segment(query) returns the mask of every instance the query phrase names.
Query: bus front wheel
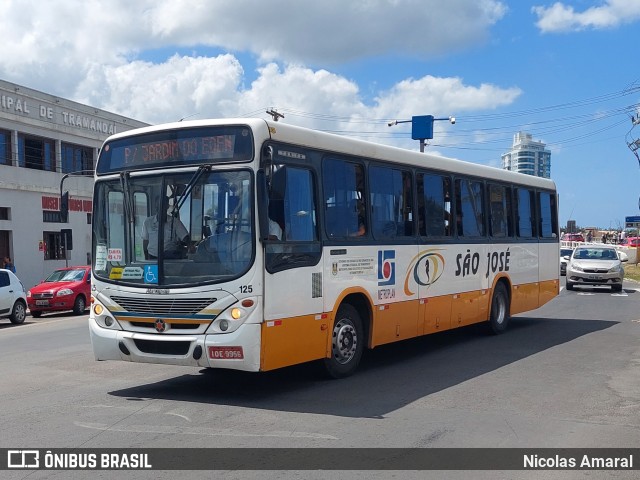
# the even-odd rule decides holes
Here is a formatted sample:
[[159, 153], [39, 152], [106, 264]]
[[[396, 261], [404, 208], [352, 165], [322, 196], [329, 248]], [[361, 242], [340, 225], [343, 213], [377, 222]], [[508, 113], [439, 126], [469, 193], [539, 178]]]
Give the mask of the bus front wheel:
[[332, 348], [331, 357], [324, 360], [324, 364], [327, 374], [333, 378], [344, 378], [354, 373], [361, 359], [364, 347], [364, 336], [361, 318], [357, 311], [352, 305], [345, 303], [340, 306], [337, 312], [332, 332]]

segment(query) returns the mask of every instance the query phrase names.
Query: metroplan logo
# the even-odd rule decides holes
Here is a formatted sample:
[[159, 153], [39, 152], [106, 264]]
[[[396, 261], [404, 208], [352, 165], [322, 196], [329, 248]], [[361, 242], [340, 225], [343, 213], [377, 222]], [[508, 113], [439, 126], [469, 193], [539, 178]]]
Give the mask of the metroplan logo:
[[395, 285], [395, 250], [383, 250], [378, 252], [378, 286], [384, 286]]

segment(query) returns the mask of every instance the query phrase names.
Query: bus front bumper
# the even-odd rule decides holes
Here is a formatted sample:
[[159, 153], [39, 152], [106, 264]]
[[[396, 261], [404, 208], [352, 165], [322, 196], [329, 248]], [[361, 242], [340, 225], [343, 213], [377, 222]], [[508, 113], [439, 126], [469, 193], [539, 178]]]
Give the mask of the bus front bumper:
[[96, 360], [116, 360], [136, 362], [214, 368], [236, 369], [246, 371], [260, 371], [260, 348], [261, 324], [244, 324], [233, 332], [224, 334], [184, 335], [156, 335], [103, 328], [90, 317], [89, 322], [91, 342]]

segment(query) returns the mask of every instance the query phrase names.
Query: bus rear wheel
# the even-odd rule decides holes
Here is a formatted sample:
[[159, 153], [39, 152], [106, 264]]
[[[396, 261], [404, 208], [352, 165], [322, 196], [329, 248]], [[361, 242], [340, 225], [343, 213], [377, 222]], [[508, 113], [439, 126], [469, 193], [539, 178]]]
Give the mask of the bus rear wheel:
[[502, 334], [506, 329], [508, 324], [510, 307], [509, 302], [509, 295], [503, 282], [496, 284], [492, 298], [490, 315], [489, 320], [489, 327], [492, 334]]
[[362, 326], [362, 322], [357, 310], [351, 304], [342, 304], [338, 309], [332, 331], [332, 348], [331, 357], [324, 359], [324, 364], [327, 374], [333, 378], [344, 378], [354, 373], [361, 359], [364, 348], [364, 335]]

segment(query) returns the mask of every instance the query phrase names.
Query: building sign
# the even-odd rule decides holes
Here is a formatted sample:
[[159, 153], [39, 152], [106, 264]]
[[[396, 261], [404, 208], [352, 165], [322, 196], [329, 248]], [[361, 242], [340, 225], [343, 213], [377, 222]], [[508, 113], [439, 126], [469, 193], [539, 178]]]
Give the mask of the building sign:
[[[83, 212], [92, 213], [92, 200], [88, 200], [69, 198], [69, 211], [79, 212]], [[49, 210], [58, 211], [60, 203], [60, 197], [42, 196], [42, 210]]]
[[28, 98], [23, 96], [7, 94], [0, 94], [0, 110], [5, 113], [9, 113], [36, 119], [83, 130], [107, 135], [111, 135], [117, 133], [117, 127], [114, 122], [110, 122], [100, 118], [76, 111], [72, 111], [59, 106], [54, 106], [45, 101], [39, 101], [30, 97]]

